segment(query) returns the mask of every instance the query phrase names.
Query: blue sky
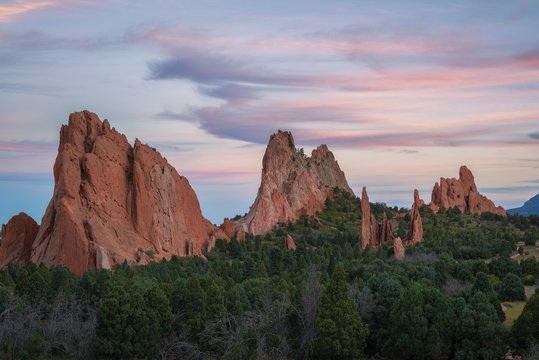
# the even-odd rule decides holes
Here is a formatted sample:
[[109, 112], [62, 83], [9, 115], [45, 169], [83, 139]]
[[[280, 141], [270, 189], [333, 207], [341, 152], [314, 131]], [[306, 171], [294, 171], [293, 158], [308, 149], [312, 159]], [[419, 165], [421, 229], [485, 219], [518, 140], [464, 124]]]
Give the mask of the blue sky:
[[40, 221], [53, 189], [52, 167], [56, 153], [59, 129], [71, 112], [86, 109], [98, 113], [132, 141], [137, 137], [159, 149], [182, 175], [187, 176], [198, 195], [204, 215], [218, 224], [224, 217], [246, 212], [256, 196], [265, 145], [270, 134], [279, 129], [292, 130], [297, 145], [309, 150], [325, 142], [334, 153], [356, 194], [366, 185], [371, 200], [409, 207], [416, 187], [427, 202], [434, 182], [440, 177], [457, 177], [459, 165], [466, 164], [473, 171], [480, 191], [504, 207], [516, 207], [539, 192], [539, 2], [520, 1], [500, 2], [484, 1], [255, 1], [117, 1], [3, 0], [0, 6], [0, 224], [22, 210]]

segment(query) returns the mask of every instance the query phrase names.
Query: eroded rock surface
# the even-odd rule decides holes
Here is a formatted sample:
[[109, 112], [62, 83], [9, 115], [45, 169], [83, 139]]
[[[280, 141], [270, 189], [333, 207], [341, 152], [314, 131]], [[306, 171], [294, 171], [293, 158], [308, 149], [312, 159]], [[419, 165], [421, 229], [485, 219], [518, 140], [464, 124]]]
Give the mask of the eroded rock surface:
[[302, 152], [297, 150], [291, 133], [279, 131], [271, 136], [263, 160], [263, 166], [260, 186], [255, 201], [247, 215], [236, 222], [238, 228], [255, 235], [265, 234], [280, 222], [296, 221], [303, 215], [313, 215], [324, 208], [325, 200], [334, 193], [332, 189], [336, 187], [343, 191], [354, 194], [347, 182], [345, 177], [333, 155], [326, 145], [321, 145], [312, 151], [311, 157], [305, 156]]
[[423, 229], [421, 216], [419, 211], [420, 207], [424, 204], [424, 201], [420, 199], [419, 194], [417, 189], [414, 189], [414, 202], [410, 214], [410, 232], [409, 230], [410, 238], [410, 244], [414, 244], [423, 241]]
[[158, 152], [137, 140], [132, 147], [125, 136], [112, 128], [107, 120], [101, 121], [96, 114], [86, 111], [70, 114], [68, 125], [61, 126], [60, 142], [54, 169], [55, 184], [54, 193], [42, 220], [42, 224], [32, 246], [31, 260], [36, 263], [43, 262], [47, 265], [64, 264], [79, 274], [90, 268], [101, 267], [106, 268], [123, 261], [136, 262], [138, 249], [154, 252], [156, 259], [173, 255], [199, 255], [202, 249], [207, 249], [212, 236], [222, 236], [221, 232], [202, 216], [198, 200], [187, 179], [179, 174]]
[[463, 212], [468, 211], [473, 214], [480, 214], [484, 212], [491, 212], [495, 214], [506, 216], [506, 211], [500, 206], [497, 207], [490, 199], [478, 193], [472, 172], [465, 166], [461, 166], [459, 172], [459, 179], [451, 178], [440, 178], [440, 181], [435, 184], [432, 193], [430, 206], [433, 211], [437, 213], [440, 208], [444, 208], [448, 209], [457, 206]]
[[7, 224], [2, 225], [1, 231], [2, 235], [0, 250], [0, 267], [4, 267], [11, 262], [24, 264], [28, 262], [30, 259], [33, 242], [39, 230], [39, 226], [34, 220], [34, 219], [25, 213], [21, 212], [10, 219]]
[[370, 204], [367, 192], [365, 187], [362, 188], [361, 207], [362, 218], [361, 231], [359, 239], [359, 244], [362, 249], [365, 249], [369, 245], [374, 248], [378, 247], [394, 239], [391, 223], [384, 212], [382, 220], [379, 224], [370, 211]]

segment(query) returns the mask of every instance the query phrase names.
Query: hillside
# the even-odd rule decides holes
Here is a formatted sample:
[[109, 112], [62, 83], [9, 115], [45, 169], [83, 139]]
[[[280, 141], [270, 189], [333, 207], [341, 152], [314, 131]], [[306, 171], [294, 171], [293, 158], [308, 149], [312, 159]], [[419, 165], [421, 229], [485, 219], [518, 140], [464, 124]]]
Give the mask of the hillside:
[[527, 201], [522, 206], [518, 208], [508, 209], [507, 212], [511, 214], [518, 214], [524, 216], [535, 215], [539, 215], [539, 193]]

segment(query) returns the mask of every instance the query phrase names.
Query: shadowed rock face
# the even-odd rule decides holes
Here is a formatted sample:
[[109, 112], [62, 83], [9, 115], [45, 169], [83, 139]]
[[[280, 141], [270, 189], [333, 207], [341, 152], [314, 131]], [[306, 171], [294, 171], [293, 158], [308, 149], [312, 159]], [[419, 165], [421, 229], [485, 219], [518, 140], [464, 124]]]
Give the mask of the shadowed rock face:
[[0, 267], [4, 267], [11, 262], [24, 264], [30, 261], [32, 245], [35, 238], [39, 230], [38, 224], [29, 216], [22, 212], [10, 219], [7, 224], [2, 225], [2, 239], [0, 249]]
[[107, 120], [101, 122], [96, 114], [85, 111], [71, 114], [68, 125], [62, 126], [57, 158], [54, 167], [55, 186], [53, 196], [42, 220], [42, 224], [32, 246], [31, 261], [48, 265], [63, 264], [80, 273], [90, 268], [106, 268], [125, 259], [132, 263], [136, 262], [138, 249], [154, 251], [156, 259], [173, 255], [200, 254], [201, 249], [207, 249], [217, 237], [227, 237], [202, 216], [198, 200], [187, 179], [181, 176], [158, 152], [136, 140], [134, 146], [130, 145], [124, 135], [111, 128]]
[[410, 213], [411, 217], [410, 222], [410, 244], [414, 244], [423, 241], [423, 230], [422, 221], [419, 209], [425, 202], [419, 198], [418, 190], [414, 188], [414, 202]]
[[367, 244], [374, 248], [381, 246], [387, 242], [394, 240], [394, 237], [391, 224], [388, 220], [384, 212], [382, 220], [379, 224], [370, 211], [370, 205], [366, 187], [363, 187], [362, 192], [361, 204], [362, 218], [361, 233], [359, 239], [359, 244], [362, 249], [366, 249]]
[[255, 235], [263, 234], [269, 231], [279, 222], [296, 221], [302, 215], [313, 215], [324, 208], [325, 200], [332, 195], [334, 186], [353, 195], [345, 177], [333, 155], [328, 149], [326, 145], [320, 145], [317, 149], [313, 150], [310, 158], [301, 154], [296, 150], [291, 132], [279, 131], [271, 136], [263, 160], [263, 166], [260, 186], [255, 201], [247, 215], [236, 222], [238, 228]]
[[440, 182], [435, 184], [432, 193], [430, 206], [435, 213], [442, 207], [447, 209], [456, 206], [463, 212], [468, 211], [473, 214], [480, 214], [484, 212], [491, 212], [495, 214], [506, 216], [506, 211], [500, 206], [496, 207], [494, 203], [484, 196], [478, 193], [472, 172], [465, 166], [461, 166], [459, 172], [459, 179], [451, 178], [440, 178]]

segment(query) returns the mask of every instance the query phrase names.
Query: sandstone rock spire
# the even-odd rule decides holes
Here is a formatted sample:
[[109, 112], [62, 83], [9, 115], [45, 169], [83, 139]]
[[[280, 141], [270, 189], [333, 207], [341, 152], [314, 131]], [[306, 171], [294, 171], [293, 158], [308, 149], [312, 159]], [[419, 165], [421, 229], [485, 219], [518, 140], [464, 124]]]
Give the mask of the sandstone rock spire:
[[325, 200], [333, 194], [333, 188], [337, 187], [341, 190], [353, 194], [343, 173], [333, 155], [326, 145], [321, 145], [312, 151], [312, 156], [308, 157], [295, 147], [294, 140], [291, 133], [280, 130], [271, 136], [263, 160], [263, 166], [260, 185], [257, 196], [247, 215], [236, 222], [238, 228], [255, 235], [263, 234], [271, 230], [273, 226], [280, 222], [295, 221], [302, 215], [313, 215], [324, 208]]
[[424, 203], [424, 201], [420, 199], [417, 189], [414, 189], [414, 202], [410, 214], [411, 215], [410, 222], [410, 244], [414, 244], [423, 241], [423, 230], [422, 221], [419, 209]]
[[387, 242], [392, 241], [394, 237], [391, 224], [387, 218], [386, 214], [384, 212], [382, 220], [379, 224], [370, 211], [370, 205], [366, 187], [363, 187], [362, 192], [361, 204], [362, 218], [361, 233], [359, 239], [359, 244], [362, 249], [366, 249], [367, 244], [374, 248], [381, 246]]

